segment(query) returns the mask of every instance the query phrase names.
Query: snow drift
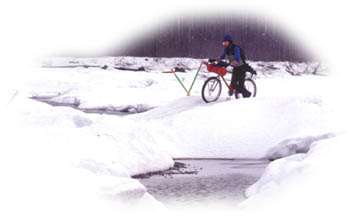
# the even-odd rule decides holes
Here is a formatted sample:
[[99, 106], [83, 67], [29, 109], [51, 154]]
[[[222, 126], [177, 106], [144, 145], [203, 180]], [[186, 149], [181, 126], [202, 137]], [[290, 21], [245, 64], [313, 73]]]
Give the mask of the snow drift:
[[[264, 98], [256, 98], [237, 100], [206, 104], [201, 102], [201, 98], [197, 96], [193, 96], [177, 100], [166, 106], [141, 114], [127, 117], [143, 123], [149, 121], [146, 126], [154, 136], [167, 136], [172, 142], [164, 143], [162, 148], [168, 149], [172, 149], [171, 153], [173, 157], [189, 157], [193, 158], [197, 157], [208, 158], [260, 158], [269, 157], [268, 152], [271, 148], [278, 145], [287, 146], [284, 140], [307, 136], [311, 134], [317, 134], [322, 135], [328, 133], [330, 130], [326, 111], [315, 101], [298, 98], [274, 98], [270, 97]], [[150, 122], [155, 122], [153, 127]]]
[[355, 139], [350, 131], [347, 133], [343, 133], [329, 139], [320, 140], [312, 144], [308, 153], [300, 153], [274, 161], [269, 164], [261, 178], [245, 192], [249, 198], [239, 206], [246, 213], [253, 213], [262, 212], [265, 214], [272, 214], [281, 215], [287, 213], [289, 215], [298, 215], [306, 213], [310, 215], [317, 214], [331, 214], [350, 215], [354, 213], [351, 201], [351, 197], [355, 191], [353, 186], [354, 178], [349, 172], [352, 168], [352, 151], [348, 151], [352, 149], [351, 142]]

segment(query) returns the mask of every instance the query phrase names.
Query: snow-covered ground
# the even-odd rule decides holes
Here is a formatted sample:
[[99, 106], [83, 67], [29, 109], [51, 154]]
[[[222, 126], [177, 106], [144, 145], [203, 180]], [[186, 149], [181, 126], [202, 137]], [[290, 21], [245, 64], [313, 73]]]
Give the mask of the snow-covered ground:
[[[119, 57], [84, 58], [62, 57], [51, 57], [43, 60], [40, 65], [47, 68], [64, 67], [89, 67], [112, 68], [122, 68], [134, 70], [142, 70], [148, 72], [155, 72], [170, 71], [171, 66], [186, 70], [195, 70], [198, 68], [201, 61], [205, 61], [208, 59], [180, 58], [162, 58], [119, 56]], [[278, 62], [248, 61], [260, 74], [267, 75], [282, 75], [286, 72], [293, 75], [312, 74], [324, 74], [325, 70], [322, 65], [317, 62], [302, 63], [286, 62]]]
[[[13, 195], [7, 198], [25, 202], [28, 207], [34, 209], [41, 207], [40, 213], [44, 213], [64, 200], [58, 214], [85, 206], [88, 213], [95, 214], [101, 206], [109, 213], [117, 213], [123, 206], [106, 200], [117, 200], [126, 207], [132, 203], [142, 210], [153, 207], [165, 212], [164, 207], [146, 192], [144, 186], [129, 176], [136, 174], [166, 169], [172, 166], [174, 157], [259, 158], [275, 159], [288, 156], [270, 163], [260, 180], [246, 191], [250, 198], [241, 206], [247, 213], [258, 205], [268, 208], [274, 199], [281, 199], [285, 206], [309, 205], [308, 201], [316, 199], [323, 187], [313, 187], [319, 177], [328, 177], [330, 169], [345, 178], [345, 172], [340, 172], [334, 164], [345, 167], [346, 151], [348, 143], [344, 137], [349, 136], [340, 125], [337, 111], [340, 106], [334, 98], [335, 94], [329, 87], [335, 82], [328, 76], [311, 74], [319, 66], [315, 63], [308, 64], [253, 62], [253, 66], [262, 73], [256, 79], [258, 94], [256, 98], [229, 100], [225, 91], [218, 102], [206, 104], [202, 100], [200, 93], [203, 82], [209, 74], [203, 69], [189, 98], [171, 73], [166, 73], [170, 67], [188, 67], [187, 73], [177, 73], [189, 87], [201, 59], [166, 59], [160, 60], [129, 57], [125, 59], [118, 58], [86, 59], [46, 59], [44, 68], [31, 69], [31, 79], [18, 89], [19, 93], [8, 105], [4, 103], [1, 122], [8, 145], [2, 145], [3, 160], [12, 165], [10, 170], [5, 168], [6, 177], [1, 189]], [[137, 113], [132, 115], [124, 116], [89, 114], [69, 107], [53, 106], [28, 98], [35, 97], [50, 102], [85, 109], [104, 109]], [[333, 163], [327, 161], [336, 148], [337, 142], [341, 146], [339, 159]], [[144, 67], [147, 71], [130, 71], [114, 69], [118, 64], [133, 68]], [[287, 197], [296, 191], [300, 204], [287, 203]], [[99, 65], [108, 65], [107, 69], [81, 67], [82, 62]], [[328, 178], [324, 184], [330, 187], [329, 192], [339, 195], [332, 184], [335, 178]], [[351, 183], [346, 178], [341, 188], [346, 189]], [[310, 191], [311, 195], [303, 201], [300, 196]], [[35, 204], [39, 201], [45, 201], [46, 205]], [[72, 63], [80, 66], [68, 68]], [[287, 72], [291, 66], [293, 73]], [[330, 198], [329, 203], [337, 200]], [[47, 68], [60, 66], [65, 68]], [[303, 182], [308, 182], [303, 189]]]
[[[141, 112], [167, 104], [183, 96], [184, 91], [179, 85], [176, 79], [170, 72], [170, 68], [177, 68], [184, 69], [187, 73], [177, 73], [185, 84], [187, 88], [189, 88], [201, 61], [207, 59], [175, 58], [155, 58], [133, 57], [108, 57], [106, 58], [50, 58], [43, 61], [42, 64], [43, 68], [36, 71], [36, 76], [32, 76], [32, 81], [28, 90], [28, 96], [35, 97], [54, 103], [61, 103], [70, 104], [81, 109], [105, 109], [111, 111]], [[324, 74], [324, 69], [317, 63], [263, 62], [251, 62], [251, 64], [258, 72], [258, 77], [262, 78], [289, 77], [295, 77], [290, 74], [311, 74], [315, 72], [318, 74]], [[263, 86], [258, 86], [258, 96], [281, 94], [289, 96], [290, 91], [294, 92], [301, 91], [307, 93], [309, 89], [301, 89], [295, 86], [287, 90], [287, 93], [280, 92], [280, 88], [288, 87], [289, 83], [276, 80], [275, 82], [268, 82], [267, 85], [273, 85], [278, 84], [277, 88], [270, 86], [265, 86], [270, 90], [274, 90], [279, 92], [268, 92], [263, 89]], [[205, 77], [209, 76], [205, 66], [203, 66], [198, 80], [192, 90], [192, 94], [196, 95], [200, 95], [201, 88]], [[141, 67], [145, 68], [145, 71], [133, 71], [118, 70], [114, 68], [128, 68], [136, 69]], [[230, 80], [230, 73], [225, 77]], [[99, 69], [106, 65], [106, 69]], [[312, 82], [308, 86], [312, 88]], [[318, 91], [311, 94], [320, 93]], [[90, 68], [82, 67], [84, 65]]]

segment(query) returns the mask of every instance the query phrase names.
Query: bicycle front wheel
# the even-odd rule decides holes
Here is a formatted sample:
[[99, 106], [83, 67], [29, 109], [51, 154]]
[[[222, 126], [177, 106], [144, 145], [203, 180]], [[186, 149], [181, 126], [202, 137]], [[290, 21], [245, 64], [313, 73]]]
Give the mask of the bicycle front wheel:
[[207, 79], [202, 88], [202, 96], [203, 100], [207, 103], [216, 101], [220, 97], [222, 88], [221, 81], [216, 77], [211, 77]]

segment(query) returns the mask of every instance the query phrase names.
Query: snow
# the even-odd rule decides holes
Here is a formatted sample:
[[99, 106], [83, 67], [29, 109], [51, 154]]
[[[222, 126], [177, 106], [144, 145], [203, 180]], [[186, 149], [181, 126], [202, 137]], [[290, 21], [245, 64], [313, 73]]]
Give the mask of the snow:
[[[170, 137], [173, 150], [171, 153], [173, 157], [240, 158], [264, 158], [269, 149], [282, 142], [287, 139], [306, 136], [308, 134], [323, 134], [329, 132], [329, 126], [324, 118], [326, 114], [322, 107], [316, 104], [312, 101], [305, 101], [298, 98], [258, 98], [239, 100], [234, 100], [208, 104], [202, 103], [200, 96], [191, 96], [175, 101], [168, 105], [161, 108], [157, 108], [148, 112], [137, 115], [126, 117], [132, 118], [138, 121], [143, 119], [155, 122], [156, 126], [156, 135], [161, 134], [161, 128], [166, 128], [164, 135]], [[147, 126], [147, 128], [152, 128], [152, 126]], [[159, 120], [162, 124], [158, 124]]]
[[310, 149], [311, 144], [319, 140], [327, 139], [336, 135], [330, 133], [329, 134], [325, 134], [318, 136], [314, 136], [302, 137], [294, 139], [287, 139], [283, 141], [276, 146], [270, 149], [268, 153], [266, 154], [266, 158], [273, 160], [281, 158], [298, 153], [307, 153]]
[[[178, 58], [156, 58], [134, 57], [105, 57], [101, 58], [49, 58], [44, 60], [42, 64], [44, 67], [31, 73], [36, 74], [31, 77], [30, 89], [24, 92], [29, 92], [28, 96], [36, 97], [48, 102], [55, 103], [69, 104], [83, 110], [92, 109], [104, 109], [112, 111], [121, 111], [133, 113], [142, 112], [167, 104], [175, 99], [179, 99], [184, 94], [184, 90], [180, 86], [173, 75], [169, 72], [171, 67], [181, 67], [186, 68], [187, 73], [178, 73], [178, 75], [185, 84], [187, 88], [189, 88], [202, 59]], [[285, 77], [294, 77], [287, 72], [287, 68], [290, 64], [298, 74], [309, 74], [319, 66], [316, 62], [307, 64], [303, 63], [277, 62], [251, 62], [251, 65], [257, 69], [259, 73], [258, 77], [266, 78]], [[200, 89], [202, 88], [204, 77], [210, 76], [207, 72], [205, 67], [203, 67], [192, 91], [193, 94], [200, 95]], [[112, 67], [119, 67], [138, 68], [143, 66], [148, 72], [116, 70]], [[279, 92], [266, 92], [261, 85], [258, 90], [262, 95], [266, 93], [275, 95], [279, 95]], [[78, 65], [85, 65], [95, 67], [102, 67], [102, 65], [110, 65], [107, 69], [78, 67]], [[271, 85], [277, 84], [287, 86], [288, 82], [285, 83], [279, 80], [267, 82]], [[277, 90], [277, 88], [265, 86], [265, 88]], [[225, 77], [230, 80], [230, 73]], [[59, 68], [69, 66], [74, 68]], [[310, 88], [314, 87], [309, 83]], [[296, 89], [290, 89], [295, 92]]]
[[[216, 158], [256, 158], [277, 159], [268, 166], [260, 180], [247, 191], [248, 199], [242, 206], [247, 213], [271, 196], [282, 200], [286, 207], [291, 207], [286, 198], [298, 188], [300, 182], [310, 181], [309, 185], [297, 192], [300, 197], [309, 191], [325, 189], [314, 187], [310, 177], [327, 175], [328, 169], [324, 168], [323, 162], [336, 171], [335, 165], [327, 161], [332, 156], [339, 167], [347, 166], [342, 156], [334, 157], [334, 143], [340, 143], [345, 155], [349, 154], [345, 135], [339, 135], [344, 129], [338, 125], [345, 115], [339, 120], [336, 111], [343, 105], [333, 99], [334, 92], [328, 88], [333, 81], [328, 76], [312, 75], [313, 68], [318, 64], [278, 62], [257, 62], [251, 63], [262, 71], [256, 79], [258, 90], [258, 97], [238, 100], [228, 98], [225, 87], [219, 102], [206, 104], [201, 100], [200, 91], [204, 80], [211, 75], [202, 70], [189, 98], [171, 73], [162, 73], [171, 66], [185, 66], [191, 69], [177, 75], [188, 85], [192, 82], [200, 59], [158, 59], [125, 57], [121, 58], [77, 59], [46, 59], [46, 66], [68, 66], [69, 61], [73, 64], [92, 64], [96, 66], [109, 65], [108, 69], [79, 67], [69, 68], [31, 68], [32, 77], [19, 90], [19, 94], [3, 109], [2, 116], [5, 120], [1, 122], [8, 145], [2, 147], [4, 172], [8, 177], [1, 186], [14, 199], [24, 193], [22, 199], [30, 206], [40, 200], [48, 204], [43, 212], [65, 199], [63, 206], [74, 209], [73, 204], [91, 206], [85, 209], [91, 214], [100, 207], [107, 209], [108, 214], [131, 205], [140, 206], [142, 211], [152, 207], [166, 211], [164, 207], [146, 192], [144, 186], [129, 176], [142, 173], [167, 169], [173, 165], [173, 158], [183, 157]], [[68, 105], [81, 109], [104, 109], [137, 113], [124, 116], [90, 114], [74, 109]], [[150, 70], [145, 72], [118, 70], [113, 68], [116, 64], [136, 68], [139, 64]], [[62, 106], [53, 106], [28, 98], [33, 97]], [[291, 75], [288, 71], [291, 64], [298, 75]], [[333, 178], [326, 179], [325, 185], [337, 180]], [[7, 98], [11, 98], [12, 92], [8, 91]], [[64, 207], [59, 213], [67, 213]], [[340, 178], [344, 173], [338, 171]], [[67, 200], [68, 194], [74, 195]], [[15, 184], [9, 183], [15, 178]], [[9, 155], [17, 155], [16, 159]], [[8, 163], [12, 164], [6, 169]]]
[[[21, 196], [21, 200], [33, 206], [40, 200], [45, 206], [42, 211], [55, 207], [55, 202], [61, 202], [66, 210], [61, 210], [57, 213], [71, 213], [72, 204], [84, 205], [80, 200], [97, 203], [93, 206], [107, 205], [102, 200], [133, 199], [135, 204], [144, 206], [147, 202], [161, 208], [161, 204], [156, 201], [147, 193], [145, 188], [136, 180], [130, 178], [131, 175], [164, 169], [172, 166], [173, 162], [169, 154], [157, 148], [154, 144], [155, 138], [145, 132], [145, 129], [134, 123], [119, 117], [106, 115], [86, 114], [68, 107], [55, 107], [29, 99], [19, 94], [5, 110], [4, 119], [1, 123], [6, 132], [2, 138], [8, 142], [2, 146], [2, 166], [11, 168], [11, 170], [3, 169], [6, 177], [3, 182], [12, 181], [11, 184], [2, 184], [8, 188], [1, 191], [8, 191], [15, 196]], [[44, 197], [51, 197], [47, 201]], [[99, 198], [95, 198], [95, 193]], [[115, 207], [117, 211], [120, 207]]]
[[[289, 215], [298, 215], [303, 213], [310, 214], [331, 214], [352, 215], [354, 212], [352, 205], [351, 198], [355, 191], [353, 185], [354, 180], [354, 175], [349, 175], [349, 171], [353, 169], [352, 156], [353, 152], [349, 150], [354, 139], [353, 133], [344, 133], [332, 138], [321, 140], [313, 143], [308, 153], [300, 153], [280, 159], [276, 160], [269, 164], [261, 178], [252, 186], [247, 191], [248, 199], [241, 204], [241, 209], [247, 212], [255, 212], [255, 206], [259, 206], [257, 210], [266, 214], [274, 214], [279, 215], [287, 213]], [[276, 202], [278, 208], [271, 208]]]
[[[102, 68], [106, 66], [109, 68], [123, 68], [135, 70], [139, 68], [144, 68], [144, 71], [149, 72], [155, 72], [155, 73], [164, 71], [166, 72], [175, 67], [182, 68], [188, 71], [195, 70], [199, 67], [201, 61], [207, 61], [207, 59], [181, 58], [162, 58], [142, 57], [121, 56], [117, 57], [76, 58], [68, 57], [49, 57], [44, 59], [41, 63], [42, 67], [50, 68], [71, 67], [97, 67]], [[300, 62], [300, 63], [284, 61], [282, 62], [248, 61], [253, 68], [258, 71], [259, 75], [270, 76], [280, 76], [285, 75], [285, 73], [297, 76], [307, 74], [317, 74], [326, 75], [326, 69], [318, 62]]]

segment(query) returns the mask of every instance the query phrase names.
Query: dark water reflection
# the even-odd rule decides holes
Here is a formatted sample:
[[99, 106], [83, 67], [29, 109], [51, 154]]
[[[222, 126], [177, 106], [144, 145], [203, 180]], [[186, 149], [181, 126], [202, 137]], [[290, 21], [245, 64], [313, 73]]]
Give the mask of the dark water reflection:
[[149, 178], [139, 179], [143, 185], [147, 188], [148, 192], [168, 207], [183, 206], [196, 206], [210, 204], [215, 204], [233, 207], [235, 206], [246, 198], [244, 194], [246, 189], [251, 185], [256, 182], [263, 172], [268, 162], [263, 160], [190, 160], [175, 160], [178, 162], [186, 164], [183, 173], [191, 173], [189, 174], [157, 175]]

